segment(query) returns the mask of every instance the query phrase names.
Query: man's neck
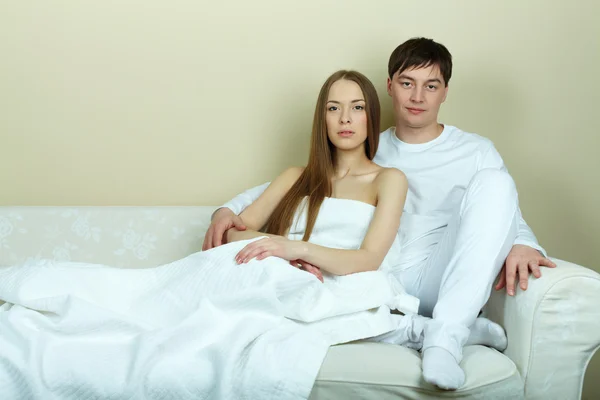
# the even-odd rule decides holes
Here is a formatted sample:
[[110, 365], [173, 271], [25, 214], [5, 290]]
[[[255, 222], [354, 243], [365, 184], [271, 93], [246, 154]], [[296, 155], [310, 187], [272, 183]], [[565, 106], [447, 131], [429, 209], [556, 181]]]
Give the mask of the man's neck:
[[412, 127], [398, 122], [396, 123], [395, 132], [396, 136], [402, 141], [409, 144], [419, 144], [426, 143], [435, 139], [440, 136], [445, 126], [436, 122], [427, 126], [421, 127]]

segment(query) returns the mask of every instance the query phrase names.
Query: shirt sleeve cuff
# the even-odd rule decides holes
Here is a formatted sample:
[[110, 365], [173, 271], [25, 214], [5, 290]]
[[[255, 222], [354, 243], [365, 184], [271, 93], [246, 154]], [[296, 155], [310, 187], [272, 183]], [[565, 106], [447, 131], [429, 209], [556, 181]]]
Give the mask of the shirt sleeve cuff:
[[542, 256], [547, 258], [548, 256], [546, 250], [537, 243], [525, 239], [519, 238], [517, 238], [514, 243], [514, 245], [524, 245], [535, 249], [539, 251]]

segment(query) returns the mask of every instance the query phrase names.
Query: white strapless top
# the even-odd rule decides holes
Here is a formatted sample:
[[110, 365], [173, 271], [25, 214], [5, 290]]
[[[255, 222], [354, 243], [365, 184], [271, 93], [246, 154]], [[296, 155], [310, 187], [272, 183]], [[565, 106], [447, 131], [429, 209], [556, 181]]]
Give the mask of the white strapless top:
[[[313, 229], [309, 242], [327, 247], [339, 249], [359, 249], [365, 237], [374, 214], [376, 207], [370, 204], [356, 200], [326, 197], [322, 204]], [[300, 204], [295, 215], [287, 237], [292, 240], [302, 240], [305, 232], [308, 206], [306, 197]], [[379, 269], [381, 270], [390, 268], [396, 264], [400, 256], [401, 246], [400, 238], [397, 234], [393, 244]]]

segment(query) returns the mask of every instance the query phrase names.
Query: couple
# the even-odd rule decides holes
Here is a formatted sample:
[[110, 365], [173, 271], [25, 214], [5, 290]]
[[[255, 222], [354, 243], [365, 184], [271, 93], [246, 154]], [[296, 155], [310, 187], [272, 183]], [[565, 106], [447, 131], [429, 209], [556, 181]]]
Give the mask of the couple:
[[[530, 268], [539, 277], [538, 265], [549, 264], [520, 215], [515, 187], [490, 141], [437, 123], [437, 112], [446, 95], [451, 65], [450, 55], [444, 47], [428, 39], [413, 39], [399, 46], [391, 56], [388, 90], [394, 101], [396, 128], [379, 134], [379, 102], [373, 84], [359, 72], [341, 71], [331, 76], [322, 87], [316, 106], [309, 162], [305, 168], [290, 168], [268, 185], [252, 190], [217, 212], [205, 240], [204, 250], [172, 263], [148, 269], [126, 270], [82, 263], [63, 263], [20, 266], [0, 270], [0, 335], [0, 398], [115, 398], [176, 399], [307, 398], [330, 345], [364, 339], [406, 346], [423, 351], [423, 374], [427, 381], [444, 389], [458, 389], [464, 382], [464, 374], [459, 365], [464, 344], [485, 344], [502, 350], [507, 344], [502, 328], [478, 315], [506, 258], [507, 289], [513, 290], [515, 270], [525, 283]], [[220, 246], [224, 233], [229, 244]]]
[[[378, 135], [379, 111], [376, 94], [370, 82], [360, 74], [341, 71], [329, 78], [319, 96], [314, 120], [310, 156], [306, 168], [290, 168], [271, 183], [253, 188], [231, 200], [216, 212], [204, 242], [203, 251], [218, 246], [223, 242], [266, 235], [256, 232], [260, 229], [271, 237], [252, 242], [236, 258], [240, 262], [272, 256], [283, 258], [320, 279], [377, 269], [388, 251], [400, 253], [389, 270], [408, 292], [420, 300], [419, 314], [433, 318], [424, 324], [422, 349], [424, 380], [443, 389], [458, 389], [464, 384], [465, 376], [459, 365], [470, 332], [490, 322], [476, 317], [489, 298], [494, 279], [500, 274], [496, 290], [506, 289], [510, 296], [514, 295], [517, 275], [520, 288], [526, 290], [530, 270], [537, 279], [541, 276], [540, 266], [555, 267], [520, 214], [516, 187], [491, 141], [437, 122], [439, 108], [446, 98], [452, 70], [452, 58], [446, 47], [430, 39], [413, 38], [398, 46], [389, 57], [387, 90], [392, 99], [396, 125]], [[332, 219], [328, 214], [339, 208], [353, 208], [357, 222], [372, 213], [368, 229], [364, 229], [364, 239], [340, 244], [346, 251], [325, 249], [310, 243], [320, 232], [314, 230], [320, 219]], [[300, 220], [293, 216], [308, 197], [307, 211]], [[483, 329], [498, 332], [498, 326], [490, 325]], [[393, 246], [397, 233], [402, 246]], [[492, 342], [504, 347], [498, 335]], [[307, 227], [296, 233], [298, 223]]]

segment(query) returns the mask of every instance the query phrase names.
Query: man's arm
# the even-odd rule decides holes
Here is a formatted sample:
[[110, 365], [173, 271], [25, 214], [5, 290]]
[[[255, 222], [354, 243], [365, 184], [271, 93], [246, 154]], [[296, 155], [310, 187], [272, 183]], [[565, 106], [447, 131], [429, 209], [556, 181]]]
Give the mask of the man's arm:
[[547, 257], [547, 254], [544, 248], [539, 244], [537, 239], [533, 232], [524, 219], [521, 212], [520, 207], [517, 207], [517, 211], [519, 215], [519, 224], [517, 237], [513, 245], [524, 245], [535, 249], [540, 252], [541, 256]]
[[[546, 252], [539, 244], [535, 235], [522, 216], [519, 204], [517, 210], [519, 217], [518, 233], [514, 244], [524, 245], [538, 250], [546, 258]], [[480, 165], [479, 170], [488, 168], [498, 169], [508, 173], [507, 169], [500, 155], [491, 142], [490, 146], [484, 154]]]
[[232, 228], [242, 231], [246, 229], [243, 220], [237, 216], [241, 213], [256, 200], [266, 189], [270, 182], [251, 188], [240, 194], [216, 210], [211, 217], [211, 224], [206, 232], [202, 248], [203, 251], [209, 250], [222, 244], [227, 242], [225, 233]]
[[[261, 185], [256, 186], [243, 192], [221, 206], [217, 211], [223, 208], [228, 208], [233, 211], [234, 214], [238, 215], [242, 213], [247, 207], [259, 198], [259, 197], [266, 189], [270, 185], [270, 181]], [[214, 218], [214, 212], [213, 215]]]

